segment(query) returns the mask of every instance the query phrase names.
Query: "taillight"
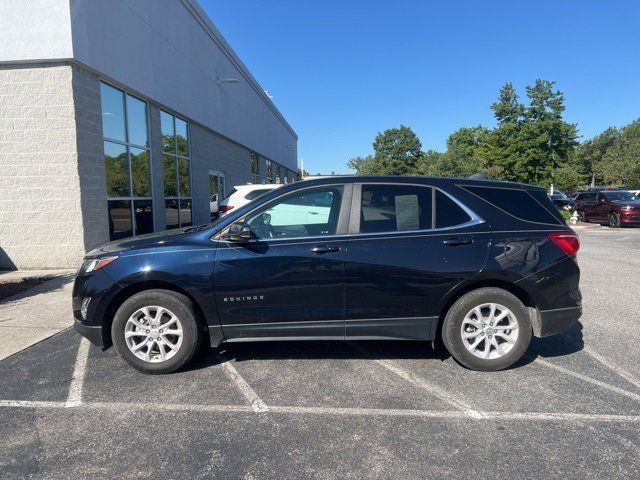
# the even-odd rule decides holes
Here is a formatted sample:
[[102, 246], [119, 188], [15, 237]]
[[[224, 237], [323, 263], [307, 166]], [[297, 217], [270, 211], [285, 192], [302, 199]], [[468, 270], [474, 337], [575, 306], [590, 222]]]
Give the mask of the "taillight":
[[570, 232], [553, 232], [548, 235], [549, 240], [550, 240], [563, 251], [566, 255], [571, 256], [575, 255], [579, 251], [580, 245], [579, 239], [576, 233]]
[[228, 205], [220, 205], [219, 207], [219, 211], [223, 212], [227, 212], [234, 208], [234, 206]]

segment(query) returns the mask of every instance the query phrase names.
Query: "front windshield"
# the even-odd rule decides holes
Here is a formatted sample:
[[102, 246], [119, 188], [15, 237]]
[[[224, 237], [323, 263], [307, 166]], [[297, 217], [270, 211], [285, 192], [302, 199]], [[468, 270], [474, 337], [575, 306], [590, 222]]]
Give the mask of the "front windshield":
[[618, 192], [607, 192], [606, 195], [610, 201], [634, 201], [638, 200], [637, 196], [630, 192], [626, 191], [620, 191]]

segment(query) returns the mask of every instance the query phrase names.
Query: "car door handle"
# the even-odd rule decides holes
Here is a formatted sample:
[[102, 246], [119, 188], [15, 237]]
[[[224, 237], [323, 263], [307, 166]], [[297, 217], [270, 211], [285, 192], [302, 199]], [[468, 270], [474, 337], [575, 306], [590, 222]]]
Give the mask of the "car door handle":
[[309, 211], [306, 213], [313, 215], [318, 215], [319, 213], [320, 212], [313, 211]]
[[459, 246], [473, 243], [473, 239], [469, 238], [451, 238], [443, 241], [443, 244], [450, 246]]
[[338, 247], [333, 247], [325, 245], [319, 245], [310, 249], [310, 252], [321, 254], [326, 253], [338, 252], [341, 249]]

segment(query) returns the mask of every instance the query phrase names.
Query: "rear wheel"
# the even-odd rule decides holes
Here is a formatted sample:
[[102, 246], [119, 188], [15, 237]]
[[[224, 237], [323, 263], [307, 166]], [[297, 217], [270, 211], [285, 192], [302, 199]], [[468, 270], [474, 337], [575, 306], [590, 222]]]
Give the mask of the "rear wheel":
[[118, 354], [133, 367], [145, 373], [156, 374], [170, 373], [179, 369], [189, 362], [197, 350], [202, 336], [191, 302], [187, 297], [172, 291], [164, 290], [147, 290], [132, 296], [123, 303], [115, 314], [112, 326], [112, 338]]
[[621, 223], [620, 216], [615, 212], [613, 212], [609, 214], [608, 219], [608, 224], [610, 228], [619, 228], [621, 227]]
[[532, 327], [527, 309], [517, 297], [505, 290], [497, 288], [481, 288], [466, 294], [456, 301], [449, 310], [443, 323], [442, 338], [445, 345], [456, 361], [470, 369], [485, 371], [495, 371], [509, 367], [523, 356], [529, 346], [532, 335]]

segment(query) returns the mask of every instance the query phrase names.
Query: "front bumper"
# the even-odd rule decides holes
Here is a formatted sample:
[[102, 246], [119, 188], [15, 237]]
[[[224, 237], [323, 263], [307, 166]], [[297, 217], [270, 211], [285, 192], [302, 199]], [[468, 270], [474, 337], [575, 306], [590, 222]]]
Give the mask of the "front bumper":
[[640, 211], [629, 211], [621, 210], [620, 213], [620, 218], [622, 223], [629, 224], [640, 224]]
[[565, 331], [575, 323], [578, 321], [582, 314], [582, 306], [581, 305], [574, 307], [564, 308], [540, 311], [539, 314], [539, 331], [535, 333], [540, 337], [544, 337], [560, 333]]
[[94, 345], [101, 348], [104, 348], [104, 342], [102, 334], [102, 326], [95, 326], [87, 325], [82, 323], [77, 319], [75, 319], [74, 324], [74, 330], [82, 336], [86, 338]]

